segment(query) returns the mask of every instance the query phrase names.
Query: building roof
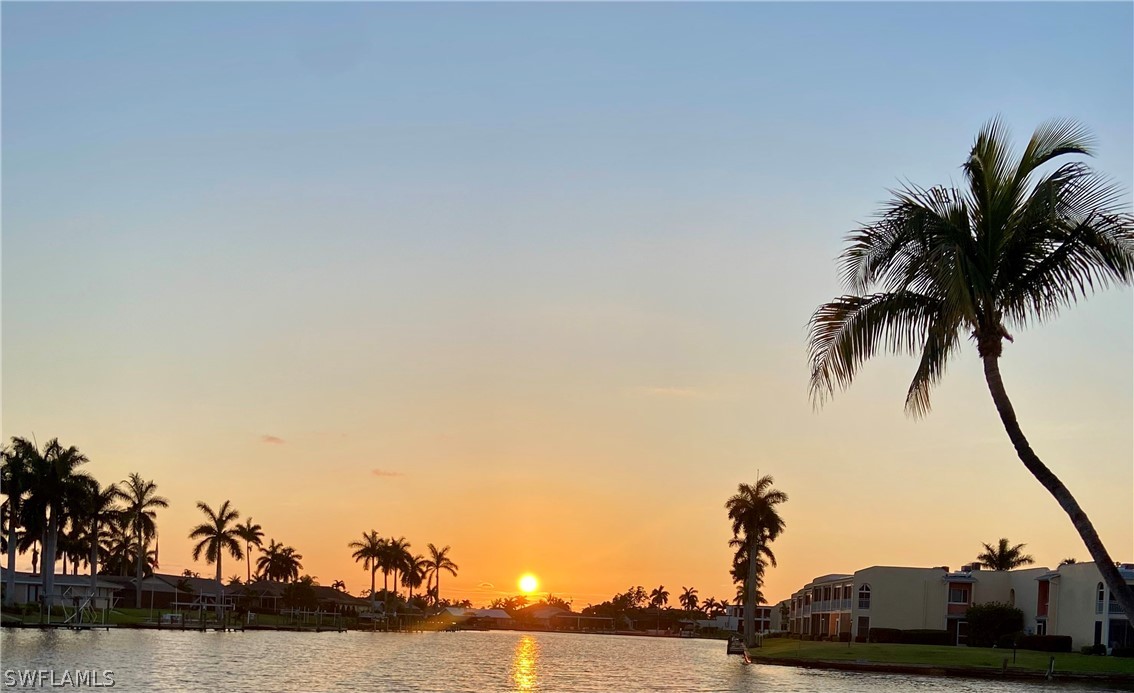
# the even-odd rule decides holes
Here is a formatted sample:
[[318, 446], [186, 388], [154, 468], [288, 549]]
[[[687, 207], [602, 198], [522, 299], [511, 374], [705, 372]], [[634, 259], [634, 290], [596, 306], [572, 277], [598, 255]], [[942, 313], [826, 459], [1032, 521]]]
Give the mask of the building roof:
[[512, 618], [507, 612], [502, 609], [473, 609], [471, 615], [478, 618], [487, 618], [513, 620]]
[[[54, 585], [65, 587], [90, 587], [90, 575], [73, 575], [55, 574], [54, 579]], [[43, 577], [41, 573], [33, 573], [18, 571], [13, 571], [15, 584], [31, 584], [36, 585], [41, 584]], [[104, 576], [98, 576], [96, 580], [96, 587], [115, 590], [121, 589], [121, 585], [114, 581], [109, 580]], [[6, 577], [8, 573], [7, 569], [0, 568], [0, 576]]]
[[[239, 586], [227, 587], [214, 579], [170, 574], [155, 574], [154, 577], [180, 590], [187, 587], [192, 594], [202, 595], [235, 594], [239, 591]], [[143, 590], [148, 589], [144, 585]]]
[[370, 602], [368, 600], [356, 597], [331, 587], [318, 585], [314, 587], [318, 601], [326, 601], [341, 605], [352, 606], [369, 606]]

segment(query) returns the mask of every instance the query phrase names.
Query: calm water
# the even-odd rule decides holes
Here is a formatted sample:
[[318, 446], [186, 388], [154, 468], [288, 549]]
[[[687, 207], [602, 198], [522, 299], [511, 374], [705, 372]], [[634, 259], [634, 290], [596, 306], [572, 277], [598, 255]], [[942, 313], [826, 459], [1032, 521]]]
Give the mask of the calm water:
[[360, 632], [319, 634], [276, 632], [216, 633], [165, 631], [59, 632], [5, 629], [0, 637], [2, 669], [54, 669], [60, 677], [64, 669], [111, 669], [116, 691], [528, 691], [727, 691], [771, 693], [821, 691], [825, 693], [933, 691], [968, 693], [1097, 691], [1106, 689], [833, 672], [744, 664], [738, 656], [727, 657], [724, 642], [552, 633], [484, 632], [393, 634]]

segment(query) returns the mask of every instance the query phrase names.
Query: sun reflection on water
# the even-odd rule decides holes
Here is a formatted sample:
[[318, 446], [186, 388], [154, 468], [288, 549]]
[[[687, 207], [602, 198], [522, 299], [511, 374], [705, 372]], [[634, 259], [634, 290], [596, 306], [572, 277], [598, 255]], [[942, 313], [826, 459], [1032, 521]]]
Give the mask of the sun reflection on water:
[[536, 667], [539, 651], [538, 645], [535, 639], [529, 635], [524, 635], [516, 646], [513, 661], [512, 676], [516, 691], [530, 691], [535, 690], [537, 681]]

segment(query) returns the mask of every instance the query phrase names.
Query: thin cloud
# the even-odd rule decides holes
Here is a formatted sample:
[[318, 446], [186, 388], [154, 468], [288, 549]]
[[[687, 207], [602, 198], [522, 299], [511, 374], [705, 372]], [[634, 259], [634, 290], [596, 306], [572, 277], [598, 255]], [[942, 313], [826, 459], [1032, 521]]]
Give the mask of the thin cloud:
[[261, 436], [260, 440], [262, 443], [274, 445], [281, 445], [286, 442], [281, 438], [273, 435], [268, 435], [266, 434]]
[[489, 590], [494, 589], [493, 583], [487, 582], [481, 582], [476, 586], [481, 589], [485, 589]]
[[371, 469], [371, 473], [375, 476], [380, 477], [397, 477], [404, 476], [404, 474], [400, 472], [381, 469], [379, 468]]

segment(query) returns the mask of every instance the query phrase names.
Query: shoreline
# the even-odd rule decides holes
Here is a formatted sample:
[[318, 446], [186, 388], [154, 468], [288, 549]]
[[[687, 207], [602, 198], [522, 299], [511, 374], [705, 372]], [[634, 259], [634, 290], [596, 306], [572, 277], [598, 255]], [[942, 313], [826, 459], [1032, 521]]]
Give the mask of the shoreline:
[[748, 651], [753, 664], [762, 664], [810, 669], [838, 670], [865, 673], [908, 674], [942, 677], [1007, 680], [1040, 683], [1079, 683], [1117, 685], [1127, 690], [1134, 690], [1134, 674], [1053, 672], [1050, 679], [1045, 672], [1009, 668], [979, 667], [952, 665], [886, 663], [882, 662], [823, 660], [783, 657], [752, 656], [753, 649]]

